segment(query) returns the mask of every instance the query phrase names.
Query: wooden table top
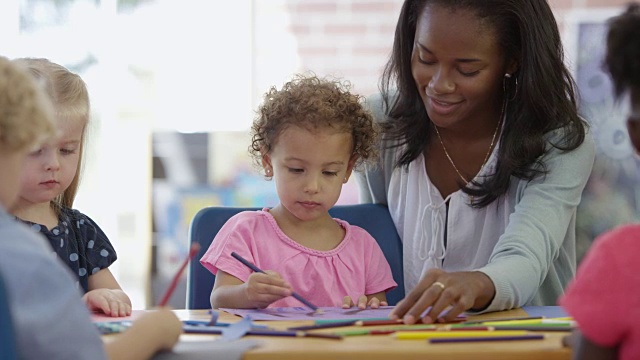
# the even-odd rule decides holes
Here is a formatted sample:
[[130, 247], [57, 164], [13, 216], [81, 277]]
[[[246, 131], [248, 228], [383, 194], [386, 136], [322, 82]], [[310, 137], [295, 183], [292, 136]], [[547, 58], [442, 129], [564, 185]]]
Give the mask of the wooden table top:
[[[340, 340], [308, 338], [249, 336], [245, 337], [260, 339], [262, 345], [245, 353], [244, 360], [296, 359], [312, 360], [317, 359], [345, 359], [364, 358], [368, 360], [415, 359], [445, 359], [449, 360], [460, 359], [542, 359], [546, 360], [563, 359], [571, 359], [571, 350], [562, 346], [562, 338], [569, 333], [563, 332], [547, 332], [543, 340], [510, 341], [442, 344], [432, 344], [425, 340], [400, 340], [388, 335], [362, 336], [350, 336]], [[469, 316], [470, 321], [517, 317], [526, 317], [527, 313], [521, 309], [516, 309], [473, 316]], [[205, 310], [174, 310], [181, 320], [209, 320], [210, 314]], [[275, 329], [283, 330], [289, 327], [311, 325], [313, 321], [256, 321], [256, 323], [266, 325]], [[237, 322], [241, 318], [221, 311], [219, 321], [226, 322]], [[331, 333], [338, 329], [334, 328], [313, 331]], [[353, 329], [353, 327], [341, 327], [339, 330]], [[214, 337], [219, 335], [196, 335]]]

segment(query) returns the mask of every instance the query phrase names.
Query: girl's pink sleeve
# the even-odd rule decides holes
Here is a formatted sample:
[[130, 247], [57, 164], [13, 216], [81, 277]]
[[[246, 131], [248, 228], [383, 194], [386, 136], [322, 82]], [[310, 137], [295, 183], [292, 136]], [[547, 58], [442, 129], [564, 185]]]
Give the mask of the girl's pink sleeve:
[[232, 252], [236, 252], [244, 258], [254, 263], [253, 255], [249, 244], [252, 239], [251, 233], [247, 230], [242, 221], [233, 216], [221, 229], [216, 236], [208, 249], [200, 260], [200, 263], [212, 273], [216, 275], [219, 269], [245, 282], [252, 271], [230, 255]]
[[369, 250], [369, 261], [366, 265], [366, 279], [365, 294], [369, 295], [384, 291], [384, 293], [396, 287], [397, 283], [394, 281], [390, 267], [383, 253], [375, 239], [366, 232], [366, 236], [369, 240], [370, 244], [364, 248]]

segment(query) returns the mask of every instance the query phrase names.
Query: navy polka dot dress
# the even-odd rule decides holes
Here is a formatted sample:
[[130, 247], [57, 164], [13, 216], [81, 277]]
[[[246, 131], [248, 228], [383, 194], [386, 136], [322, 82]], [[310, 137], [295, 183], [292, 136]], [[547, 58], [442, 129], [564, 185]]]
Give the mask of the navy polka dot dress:
[[26, 221], [22, 221], [30, 226], [33, 230], [44, 234], [57, 254], [78, 277], [80, 286], [86, 294], [88, 290], [88, 276], [110, 266], [117, 258], [116, 252], [105, 234], [93, 220], [76, 210], [62, 207], [58, 226], [48, 230], [46, 226]]

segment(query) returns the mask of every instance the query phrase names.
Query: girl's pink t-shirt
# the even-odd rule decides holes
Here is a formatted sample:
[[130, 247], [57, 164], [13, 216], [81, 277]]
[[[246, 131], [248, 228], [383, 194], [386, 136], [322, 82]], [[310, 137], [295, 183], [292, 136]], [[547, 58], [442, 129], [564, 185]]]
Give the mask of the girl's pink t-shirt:
[[560, 299], [560, 303], [574, 319], [583, 335], [592, 342], [604, 347], [618, 347], [618, 359], [640, 359], [640, 328], [637, 323], [640, 318], [640, 263], [637, 258], [640, 253], [640, 224], [622, 226], [598, 237], [581, 263], [574, 280], [568, 285], [565, 295]]
[[[266, 209], [258, 211], [247, 211], [236, 214], [225, 223], [200, 261], [202, 265], [214, 274], [221, 270], [246, 282], [252, 271], [230, 255], [234, 251], [264, 271], [271, 270], [278, 272], [292, 287], [299, 294], [318, 306], [341, 306], [343, 297], [348, 295], [354, 300], [363, 295], [369, 295], [392, 289], [398, 285], [393, 279], [389, 265], [375, 239], [362, 228], [350, 225], [343, 220], [335, 219], [345, 230], [345, 237], [337, 247], [329, 251], [320, 251], [307, 248], [292, 240], [281, 231], [272, 215]], [[269, 307], [291, 307], [304, 306], [292, 296], [273, 302]]]

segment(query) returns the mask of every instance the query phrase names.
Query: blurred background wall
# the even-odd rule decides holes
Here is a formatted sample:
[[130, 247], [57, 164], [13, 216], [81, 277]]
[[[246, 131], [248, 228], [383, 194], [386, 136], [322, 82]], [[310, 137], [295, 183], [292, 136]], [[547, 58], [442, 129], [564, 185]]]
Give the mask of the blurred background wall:
[[[379, 76], [392, 46], [395, 25], [402, 0], [242, 0], [226, 1], [186, 0], [3, 0], [0, 4], [0, 54], [9, 57], [46, 57], [80, 74], [88, 84], [93, 110], [85, 174], [75, 206], [95, 219], [111, 239], [120, 255], [112, 270], [138, 309], [154, 305], [186, 253], [188, 226], [193, 215], [203, 206], [272, 206], [278, 203], [272, 183], [264, 180], [253, 167], [246, 151], [249, 144], [248, 130], [262, 94], [271, 86], [280, 86], [296, 72], [312, 71], [320, 76], [329, 75], [351, 81], [353, 91], [365, 96], [376, 93]], [[598, 145], [598, 158], [579, 212], [579, 248], [582, 255], [596, 235], [620, 223], [638, 220], [638, 194], [632, 185], [637, 179], [638, 164], [631, 151], [622, 119], [623, 104], [613, 103], [610, 83], [601, 68], [605, 19], [620, 12], [627, 1], [613, 0], [551, 0], [562, 35], [569, 66], [576, 77], [581, 93], [580, 110], [590, 123]], [[357, 203], [357, 186], [349, 181], [338, 203]], [[170, 304], [178, 308], [184, 307], [184, 279]]]

